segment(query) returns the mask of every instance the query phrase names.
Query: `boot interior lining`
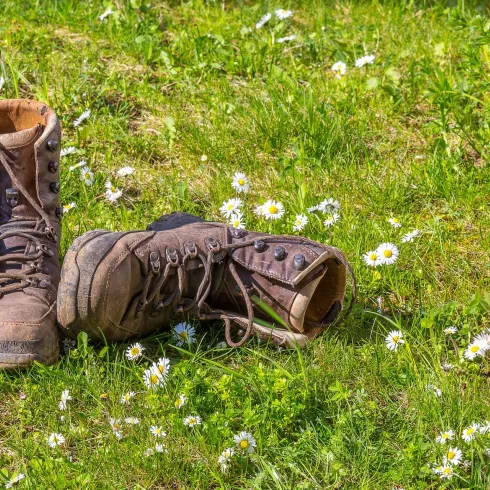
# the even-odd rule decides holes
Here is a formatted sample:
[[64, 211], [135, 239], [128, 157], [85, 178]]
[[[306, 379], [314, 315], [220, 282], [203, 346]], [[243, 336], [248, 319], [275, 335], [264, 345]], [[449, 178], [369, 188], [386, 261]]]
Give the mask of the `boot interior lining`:
[[27, 101], [6, 101], [2, 103], [0, 101], [0, 134], [12, 133], [28, 129], [31, 129], [38, 125], [46, 126], [46, 117], [40, 114], [40, 108], [44, 106], [38, 103]]

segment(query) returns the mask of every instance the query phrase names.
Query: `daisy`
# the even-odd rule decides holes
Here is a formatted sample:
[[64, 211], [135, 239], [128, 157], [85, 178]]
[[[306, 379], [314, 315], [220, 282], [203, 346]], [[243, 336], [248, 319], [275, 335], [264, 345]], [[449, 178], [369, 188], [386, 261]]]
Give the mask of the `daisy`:
[[120, 177], [123, 177], [128, 176], [134, 173], [134, 168], [130, 166], [127, 166], [123, 167], [117, 171], [117, 175]]
[[121, 421], [118, 419], [110, 418], [109, 423], [113, 432], [115, 433], [120, 431], [122, 427], [121, 426]]
[[337, 61], [332, 65], [331, 70], [335, 73], [336, 77], [336, 78], [340, 79], [346, 72], [347, 66], [344, 62], [340, 61]]
[[450, 440], [452, 440], [454, 437], [454, 433], [452, 430], [448, 430], [448, 431], [441, 432], [439, 436], [436, 437], [436, 442], [443, 444]]
[[479, 428], [479, 432], [482, 434], [485, 434], [490, 433], [490, 423], [489, 421], [485, 421]]
[[243, 451], [250, 453], [254, 452], [256, 446], [256, 442], [253, 436], [249, 432], [243, 431], [239, 434], [234, 436], [234, 441], [239, 448]]
[[229, 220], [229, 224], [233, 227], [237, 229], [244, 229], [245, 225], [242, 220], [243, 220], [243, 214], [239, 212], [232, 214]]
[[230, 448], [225, 449], [221, 454], [218, 459], [218, 463], [221, 465], [221, 469], [223, 473], [227, 471], [226, 470], [228, 466], [228, 464], [227, 464], [234, 454], [234, 449], [230, 447]]
[[460, 449], [456, 448], [449, 448], [449, 449], [445, 456], [444, 457], [444, 465], [457, 465], [459, 464], [462, 457], [462, 452]]
[[187, 398], [185, 394], [181, 394], [177, 399], [174, 404], [175, 408], [179, 409], [185, 405], [187, 401]]
[[390, 243], [382, 243], [376, 251], [381, 258], [381, 264], [390, 265], [394, 263], [397, 259], [399, 254], [399, 250], [394, 244]]
[[323, 223], [326, 227], [330, 227], [331, 226], [340, 219], [340, 215], [337, 213], [335, 212], [327, 216]]
[[261, 213], [266, 219], [273, 220], [279, 219], [283, 216], [285, 211], [283, 206], [281, 202], [278, 202], [273, 200], [269, 200], [261, 206]]
[[158, 453], [163, 453], [165, 450], [165, 446], [163, 444], [159, 443], [158, 442], [155, 446], [155, 451]]
[[367, 64], [372, 64], [374, 63], [375, 55], [368, 55], [360, 58], [355, 61], [355, 65], [357, 68], [361, 68]]
[[65, 443], [65, 439], [63, 435], [59, 433], [52, 433], [47, 439], [48, 445], [52, 448], [54, 448]]
[[124, 419], [124, 422], [129, 425], [138, 425], [140, 422], [138, 418], [134, 417], [128, 417]]
[[124, 393], [121, 397], [121, 404], [129, 404], [132, 397], [133, 398], [135, 396], [135, 392], [130, 391], [125, 394]]
[[480, 339], [474, 339], [472, 343], [468, 347], [463, 354], [466, 359], [470, 360], [474, 360], [478, 356], [483, 356], [487, 348], [487, 344], [484, 340]]
[[128, 347], [126, 351], [126, 357], [130, 360], [135, 360], [142, 356], [145, 349], [140, 343], [134, 343], [134, 344]]
[[82, 160], [76, 164], [69, 167], [68, 171], [70, 171], [70, 172], [78, 168], [83, 167], [88, 167], [87, 162], [84, 160]]
[[173, 329], [174, 334], [177, 339], [176, 345], [181, 346], [185, 344], [191, 344], [196, 342], [195, 335], [195, 330], [192, 326], [185, 322], [180, 322], [182, 323], [177, 324]]
[[183, 424], [189, 427], [194, 427], [197, 425], [201, 425], [201, 418], [197, 415], [195, 416], [188, 416], [184, 419]]
[[60, 153], [60, 157], [66, 156], [68, 155], [76, 152], [76, 148], [72, 146], [62, 149]]
[[451, 335], [456, 333], [457, 332], [457, 328], [453, 326], [452, 326], [445, 328], [443, 331], [445, 335]]
[[84, 112], [74, 121], [73, 125], [75, 128], [77, 127], [83, 122], [89, 118], [91, 114], [91, 110], [89, 109]]
[[150, 426], [150, 431], [154, 436], [162, 438], [166, 437], [166, 433], [161, 426]]
[[106, 19], [106, 18], [114, 13], [112, 9], [109, 6], [105, 11], [104, 13], [99, 16], [99, 20], [102, 21]]
[[261, 28], [270, 20], [272, 16], [271, 13], [268, 13], [261, 17], [261, 19], [255, 24], [256, 29], [260, 29]]
[[340, 211], [341, 206], [338, 200], [336, 200], [332, 198], [327, 198], [329, 199], [324, 200], [317, 205], [314, 210], [318, 210], [324, 213], [332, 213]]
[[5, 484], [5, 488], [8, 489], [12, 488], [13, 486], [14, 485], [26, 477], [25, 476], [23, 473], [19, 473], [13, 477]]
[[454, 474], [454, 470], [452, 466], [448, 465], [441, 466], [438, 472], [438, 473], [441, 479], [451, 479]]
[[420, 235], [420, 231], [417, 229], [413, 230], [413, 231], [406, 234], [402, 237], [401, 242], [404, 243], [412, 242], [414, 239], [416, 237]]
[[153, 389], [153, 390], [157, 389], [160, 385], [164, 384], [165, 380], [159, 371], [152, 367], [152, 368], [145, 370], [143, 374], [143, 380], [148, 389]]
[[368, 266], [376, 267], [382, 263], [382, 259], [378, 252], [376, 251], [369, 251], [363, 255], [363, 258], [365, 262]]
[[276, 10], [274, 14], [278, 19], [283, 20], [292, 16], [293, 14], [293, 12], [291, 10], [279, 9], [277, 10]]
[[74, 202], [70, 202], [72, 203], [66, 204], [63, 207], [63, 215], [70, 211], [72, 209], [76, 208], [76, 203]]
[[474, 439], [476, 434], [477, 434], [480, 427], [479, 424], [473, 423], [473, 424], [463, 430], [461, 437], [466, 442], [468, 442]]
[[94, 173], [90, 170], [88, 166], [85, 166], [81, 168], [81, 175], [82, 179], [85, 184], [86, 185], [90, 186], [93, 184], [94, 180]]
[[293, 226], [293, 231], [300, 231], [304, 229], [308, 222], [308, 217], [305, 215], [298, 214], [300, 215], [296, 215], [296, 217]]
[[482, 342], [483, 348], [485, 351], [490, 349], [490, 331], [488, 330], [477, 335], [474, 339], [474, 341], [481, 342]]
[[434, 386], [435, 385], [428, 384], [426, 387], [426, 388], [428, 391], [432, 391], [435, 396], [438, 397], [442, 396], [442, 390]]
[[157, 361], [152, 364], [152, 368], [159, 373], [161, 377], [165, 378], [168, 376], [170, 368], [170, 361], [168, 358], [162, 357]]
[[230, 218], [237, 210], [238, 212], [240, 208], [243, 204], [242, 200], [237, 198], [233, 198], [226, 201], [225, 200], [220, 208], [220, 210], [221, 214], [226, 218]]
[[118, 188], [114, 187], [110, 181], [106, 181], [105, 185], [106, 189], [105, 195], [106, 199], [110, 202], [114, 202], [119, 199], [122, 195], [122, 191]]
[[236, 172], [233, 177], [232, 180], [232, 186], [236, 191], [240, 193], [241, 192], [245, 193], [248, 192], [249, 188], [248, 178], [245, 173], [241, 172]]
[[296, 37], [294, 34], [289, 36], [278, 38], [277, 41], [278, 43], [282, 43], [292, 41], [296, 39]]
[[207, 155], [203, 154], [200, 159], [202, 163], [203, 162], [206, 162], [208, 159]]
[[152, 448], [148, 448], [146, 451], [145, 449], [144, 456], [149, 457], [153, 455], [154, 453], [154, 449]]
[[402, 226], [402, 225], [399, 219], [395, 217], [392, 217], [388, 219], [388, 221], [394, 228], [398, 228]]
[[397, 330], [398, 331], [391, 331], [388, 335], [385, 340], [386, 346], [389, 350], [394, 351], [396, 351], [399, 347], [401, 345], [405, 343], [402, 332]]
[[72, 398], [69, 394], [69, 390], [63, 390], [61, 397], [61, 401], [59, 403], [59, 409], [62, 410], [66, 410], [67, 406], [67, 402], [70, 400], [72, 400]]

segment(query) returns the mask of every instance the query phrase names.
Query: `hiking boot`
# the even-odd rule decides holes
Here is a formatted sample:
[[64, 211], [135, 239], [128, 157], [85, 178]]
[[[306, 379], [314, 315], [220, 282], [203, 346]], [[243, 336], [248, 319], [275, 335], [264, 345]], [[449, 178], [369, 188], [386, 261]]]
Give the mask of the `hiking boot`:
[[[304, 238], [272, 235], [236, 229], [224, 224], [208, 222], [184, 213], [173, 213], [148, 226], [150, 230], [114, 233], [98, 230], [87, 233], [76, 240], [65, 257], [58, 297], [58, 322], [71, 338], [84, 330], [91, 339], [120, 341], [157, 332], [188, 316], [193, 316], [201, 320], [223, 320], [225, 324], [225, 339], [231, 347], [241, 346], [252, 333], [279, 345], [302, 346], [320, 333], [337, 318], [342, 308], [346, 283], [346, 271], [352, 272], [340, 250]], [[241, 338], [233, 340], [231, 330], [233, 322], [241, 331]]]
[[35, 360], [45, 364], [52, 364], [58, 359], [59, 336], [56, 324], [56, 300], [59, 277], [59, 262], [58, 257], [61, 209], [57, 207], [59, 190], [60, 129], [56, 114], [44, 104], [27, 100], [1, 100], [0, 105], [0, 368], [25, 367]]

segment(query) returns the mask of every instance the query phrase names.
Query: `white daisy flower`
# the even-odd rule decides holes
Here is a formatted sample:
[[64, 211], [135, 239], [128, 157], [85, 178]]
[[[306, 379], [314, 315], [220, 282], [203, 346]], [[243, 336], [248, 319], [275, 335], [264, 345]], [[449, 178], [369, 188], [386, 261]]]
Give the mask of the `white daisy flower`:
[[91, 114], [91, 110], [90, 109], [85, 111], [74, 121], [73, 125], [75, 128], [77, 127], [83, 122], [89, 118]]
[[71, 203], [63, 205], [63, 215], [70, 211], [72, 209], [76, 208], [76, 204], [75, 202], [71, 202]]
[[[26, 477], [25, 476], [23, 473], [19, 473], [13, 477], [5, 484], [5, 488], [8, 489], [14, 488], [13, 487], [14, 485]], [[1, 86], [0, 88], [1, 90]]]
[[120, 419], [110, 418], [109, 420], [109, 424], [111, 427], [111, 428], [114, 433], [119, 432], [120, 432], [122, 428]]
[[401, 242], [404, 243], [413, 242], [414, 238], [420, 235], [420, 231], [417, 229], [414, 230], [406, 234], [402, 237]]
[[130, 391], [125, 394], [122, 395], [120, 400], [121, 404], [129, 404], [132, 397], [133, 398], [135, 396], [135, 392]]
[[143, 376], [143, 380], [148, 389], [156, 390], [159, 386], [165, 384], [165, 379], [159, 371], [153, 367], [144, 371]]
[[426, 387], [427, 391], [429, 391], [433, 393], [436, 397], [438, 397], [442, 396], [442, 390], [438, 388], [431, 384], [427, 384]]
[[241, 192], [246, 193], [249, 189], [249, 185], [248, 178], [245, 173], [241, 172], [236, 172], [233, 177], [232, 180], [232, 186], [235, 190], [235, 191], [240, 193]]
[[296, 39], [296, 35], [293, 34], [293, 35], [282, 37], [277, 39], [277, 43], [283, 43], [295, 40]]
[[395, 228], [400, 228], [402, 225], [398, 217], [392, 217], [388, 219], [388, 222]]
[[441, 364], [441, 369], [446, 372], [447, 372], [451, 371], [454, 367], [454, 365], [450, 363], [444, 362], [442, 363]]
[[234, 442], [242, 451], [250, 453], [254, 452], [256, 446], [256, 442], [253, 436], [249, 432], [243, 431], [234, 436]]
[[485, 434], [490, 433], [490, 421], [488, 421], [486, 420], [481, 426], [480, 424], [479, 430], [480, 434]]
[[438, 473], [441, 479], [451, 479], [454, 474], [454, 470], [452, 466], [448, 465], [443, 465], [440, 469]]
[[110, 202], [114, 202], [118, 200], [122, 195], [122, 191], [114, 186], [113, 185], [110, 181], [106, 181], [105, 188], [106, 186], [105, 198]]
[[443, 467], [441, 466], [443, 465], [435, 465], [434, 467], [433, 465], [432, 472], [437, 475], [439, 475], [440, 474]]
[[285, 211], [282, 203], [277, 201], [269, 200], [260, 207], [262, 208], [261, 213], [266, 219], [273, 220], [279, 219], [283, 216]]
[[458, 465], [460, 462], [462, 458], [463, 453], [462, 452], [459, 448], [449, 448], [449, 449], [444, 457], [444, 465]]
[[378, 252], [376, 251], [369, 251], [363, 255], [363, 259], [367, 265], [372, 267], [376, 267], [381, 264], [382, 264], [382, 259]]
[[155, 447], [155, 451], [158, 453], [162, 453], [165, 452], [165, 446], [161, 443], [156, 443]]
[[483, 346], [483, 349], [486, 351], [490, 349], [490, 331], [488, 330], [487, 330], [477, 335], [474, 339], [474, 341], [481, 342]]
[[123, 433], [120, 431], [113, 431], [113, 435], [115, 436], [117, 440], [121, 440], [123, 437]]
[[185, 344], [192, 344], [196, 342], [195, 335], [195, 331], [194, 327], [185, 322], [181, 322], [174, 327], [173, 330], [174, 335], [177, 339], [176, 345], [181, 346]]
[[305, 215], [298, 214], [300, 215], [296, 215], [296, 217], [293, 226], [293, 231], [300, 231], [304, 229], [308, 222], [308, 217]]
[[123, 167], [117, 171], [117, 175], [120, 177], [124, 177], [133, 174], [135, 169], [133, 167], [129, 166], [125, 166]]
[[456, 333], [457, 332], [457, 328], [453, 326], [451, 326], [444, 329], [443, 332], [446, 335], [451, 335]]
[[344, 62], [340, 61], [337, 61], [332, 65], [331, 70], [335, 73], [336, 77], [336, 78], [340, 79], [346, 72], [347, 68], [347, 66]]
[[167, 357], [162, 357], [152, 364], [152, 368], [157, 371], [164, 379], [168, 376], [170, 369], [170, 361]]
[[88, 166], [85, 166], [81, 168], [81, 176], [84, 183], [89, 186], [93, 185], [94, 179], [94, 174], [90, 169]]
[[436, 442], [443, 444], [450, 440], [452, 440], [454, 437], [454, 431], [450, 430], [442, 432], [436, 438]]
[[185, 394], [180, 394], [177, 399], [174, 403], [175, 408], [179, 409], [185, 405], [187, 401], [187, 398]]
[[191, 415], [185, 418], [183, 422], [184, 424], [185, 425], [189, 427], [194, 427], [197, 425], [201, 425], [201, 421], [202, 423], [200, 416], [196, 415], [195, 416]]
[[386, 242], [388, 243], [383, 243], [378, 247], [376, 251], [381, 258], [381, 264], [390, 265], [394, 263], [397, 259], [399, 255], [399, 250], [394, 244]]
[[330, 227], [340, 219], [340, 215], [338, 213], [334, 212], [334, 213], [327, 215], [327, 216], [323, 223], [325, 227]]
[[[87, 162], [84, 160], [82, 160], [76, 164], [69, 167], [68, 171], [70, 172], [74, 170], [82, 167], [86, 167], [88, 168]], [[82, 177], [83, 179], [83, 175], [82, 173]]]
[[388, 335], [385, 340], [386, 346], [389, 350], [394, 351], [396, 351], [399, 347], [401, 345], [405, 343], [402, 332], [397, 330], [395, 331], [391, 331]]
[[239, 229], [245, 229], [245, 225], [243, 221], [243, 214], [239, 212], [232, 214], [229, 220], [229, 224], [233, 227]]
[[221, 466], [221, 470], [224, 474], [225, 473], [227, 469], [229, 460], [231, 459], [234, 454], [234, 449], [230, 447], [231, 448], [226, 448], [221, 454], [218, 459], [218, 462]]
[[135, 360], [139, 358], [143, 355], [143, 352], [145, 349], [140, 343], [136, 342], [127, 348], [126, 353], [126, 357], [130, 360]]
[[221, 215], [222, 214], [225, 218], [229, 218], [238, 211], [240, 210], [240, 208], [243, 204], [242, 200], [237, 198], [233, 198], [226, 201], [225, 200], [220, 208]]
[[52, 448], [62, 445], [65, 443], [65, 439], [63, 435], [59, 433], [52, 433], [47, 439], [48, 445]]
[[62, 410], [66, 410], [67, 406], [67, 402], [70, 400], [72, 400], [72, 398], [69, 393], [69, 390], [63, 390], [62, 393], [61, 397], [61, 401], [59, 403], [59, 409]]
[[207, 155], [203, 154], [200, 159], [202, 163], [203, 162], [206, 162], [208, 159]]
[[72, 154], [76, 152], [76, 148], [72, 146], [69, 147], [61, 149], [60, 153], [60, 157], [66, 156]]
[[128, 417], [124, 419], [124, 422], [129, 425], [138, 425], [140, 422], [138, 418], [134, 417]]
[[338, 200], [332, 198], [328, 198], [316, 205], [307, 209], [307, 212], [312, 213], [310, 212], [320, 211], [324, 213], [332, 213], [340, 211], [341, 206]]
[[261, 19], [255, 24], [256, 29], [260, 29], [261, 28], [270, 20], [272, 16], [271, 13], [268, 13], [261, 17]]
[[289, 18], [293, 15], [293, 12], [291, 10], [287, 10], [280, 8], [282, 9], [277, 9], [274, 13], [277, 18], [281, 20], [283, 20]]
[[375, 55], [368, 55], [360, 58], [355, 61], [355, 65], [357, 68], [361, 68], [366, 65], [368, 64], [372, 64], [374, 63]]
[[154, 450], [153, 448], [149, 448], [145, 450], [144, 455], [145, 457], [149, 457], [153, 455], [154, 454]]
[[161, 426], [152, 425], [151, 427], [150, 425], [150, 431], [154, 436], [162, 438], [166, 437], [166, 433]]
[[106, 18], [114, 13], [112, 9], [109, 7], [108, 7], [103, 14], [100, 15], [99, 18], [100, 21], [104, 21]]
[[461, 437], [466, 442], [473, 440], [478, 432], [480, 427], [479, 424], [474, 423], [469, 426], [463, 430]]
[[478, 356], [484, 356], [487, 349], [487, 344], [484, 340], [480, 339], [474, 339], [473, 341], [467, 348], [464, 352], [464, 357], [469, 360], [474, 360]]

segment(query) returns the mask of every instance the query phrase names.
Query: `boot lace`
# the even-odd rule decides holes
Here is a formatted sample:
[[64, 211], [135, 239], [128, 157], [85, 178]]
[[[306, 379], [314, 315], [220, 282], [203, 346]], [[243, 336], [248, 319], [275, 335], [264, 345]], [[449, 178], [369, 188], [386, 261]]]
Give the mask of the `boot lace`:
[[[11, 227], [11, 221], [7, 227], [0, 225], [0, 243], [10, 237], [21, 237], [27, 240], [26, 248], [24, 253], [11, 253], [0, 256], [0, 263], [9, 261], [24, 264], [19, 271], [0, 272], [0, 298], [5, 294], [13, 291], [21, 290], [29, 286], [43, 288], [47, 287], [47, 282], [31, 275], [43, 271], [43, 262], [44, 256], [52, 256], [53, 252], [40, 239], [47, 238], [56, 243], [57, 239], [56, 231], [51, 225], [48, 215], [29, 194], [17, 178], [12, 168], [13, 162], [0, 148], [0, 165], [4, 167], [10, 178], [12, 183], [31, 205], [40, 217], [36, 219], [28, 218], [22, 218], [23, 226], [18, 228]], [[26, 253], [33, 245], [35, 253], [29, 254]], [[27, 227], [24, 222], [31, 222]]]

